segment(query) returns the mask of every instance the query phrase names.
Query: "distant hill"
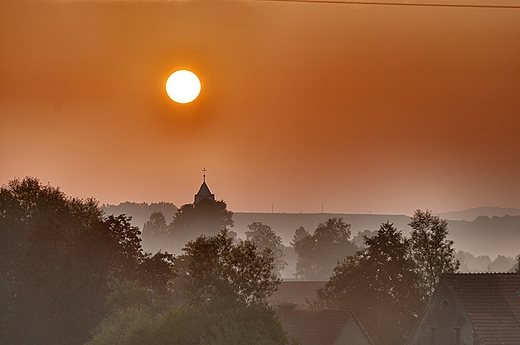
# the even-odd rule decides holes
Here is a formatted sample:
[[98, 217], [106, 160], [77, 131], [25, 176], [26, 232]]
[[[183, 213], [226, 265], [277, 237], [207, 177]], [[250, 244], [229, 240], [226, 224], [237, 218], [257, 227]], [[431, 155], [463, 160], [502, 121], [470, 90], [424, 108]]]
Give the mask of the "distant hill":
[[473, 221], [468, 221], [448, 220], [449, 237], [454, 241], [454, 248], [465, 251], [475, 255], [488, 255], [492, 257], [499, 255], [511, 256], [515, 257], [520, 254], [520, 215], [514, 216], [505, 215], [501, 217], [497, 216], [491, 217], [483, 216], [479, 216]]
[[512, 216], [520, 216], [520, 209], [514, 208], [487, 207], [486, 207], [481, 207], [477, 208], [473, 208], [461, 211], [453, 212], [446, 212], [437, 214], [443, 219], [455, 220], [459, 220], [474, 221], [477, 217], [481, 216], [494, 217], [503, 217], [507, 215]]
[[114, 214], [115, 215], [125, 214], [132, 217], [132, 225], [137, 226], [142, 230], [144, 223], [148, 221], [152, 212], [162, 212], [164, 215], [168, 223], [172, 221], [174, 216], [177, 211], [177, 208], [174, 204], [163, 202], [147, 204], [147, 203], [124, 202], [117, 205], [109, 205], [103, 204], [101, 208], [108, 215]]
[[[453, 240], [455, 249], [471, 253], [476, 256], [487, 255], [493, 258], [499, 255], [514, 257], [520, 254], [520, 209], [512, 209], [489, 207], [484, 207], [457, 212], [450, 212], [437, 214], [448, 221], [449, 238]], [[289, 245], [296, 229], [302, 226], [310, 233], [314, 232], [318, 225], [333, 217], [341, 217], [347, 223], [351, 224], [352, 237], [366, 230], [374, 231], [379, 229], [380, 225], [388, 220], [406, 235], [410, 232], [410, 217], [406, 215], [351, 214], [313, 213], [253, 213], [235, 212], [233, 215], [234, 225], [233, 229], [239, 237], [244, 238], [247, 225], [253, 222], [261, 222], [271, 227], [282, 239], [285, 245]], [[132, 223], [141, 228], [153, 212], [162, 211], [168, 223], [172, 221], [177, 209], [173, 204], [164, 202], [151, 204], [126, 202], [118, 205], [103, 205], [102, 208], [106, 214], [126, 214], [132, 216]]]

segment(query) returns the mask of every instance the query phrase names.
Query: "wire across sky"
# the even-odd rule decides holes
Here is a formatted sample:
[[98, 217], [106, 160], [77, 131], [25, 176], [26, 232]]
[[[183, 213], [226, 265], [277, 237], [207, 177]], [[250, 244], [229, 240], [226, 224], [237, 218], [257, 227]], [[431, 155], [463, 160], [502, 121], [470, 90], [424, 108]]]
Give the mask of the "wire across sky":
[[446, 3], [429, 3], [407, 2], [388, 2], [384, 1], [380, 2], [376, 1], [365, 1], [333, 0], [258, 0], [264, 2], [297, 3], [330, 4], [359, 5], [395, 6], [422, 7], [444, 7], [467, 8], [479, 8], [502, 9], [520, 9], [520, 4], [516, 5], [508, 5], [486, 4], [466, 4], [456, 3], [452, 4]]

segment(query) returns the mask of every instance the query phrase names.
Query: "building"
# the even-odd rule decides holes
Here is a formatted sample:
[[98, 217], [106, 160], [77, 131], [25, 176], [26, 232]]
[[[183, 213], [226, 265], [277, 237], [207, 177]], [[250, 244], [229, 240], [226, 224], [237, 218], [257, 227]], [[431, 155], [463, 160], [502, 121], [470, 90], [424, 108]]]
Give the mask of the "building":
[[373, 345], [372, 341], [353, 312], [344, 310], [301, 310], [297, 309], [295, 304], [286, 303], [279, 305], [276, 314], [289, 338], [296, 339], [302, 345]]
[[426, 309], [408, 340], [407, 345], [520, 345], [520, 274], [514, 273], [483, 273], [481, 274], [446, 274], [439, 284]]
[[203, 171], [203, 182], [197, 193], [194, 197], [194, 203], [197, 203], [203, 200], [208, 200], [215, 201], [215, 195], [210, 192], [209, 188], [206, 183], [205, 178], [206, 178], [206, 174], [205, 174], [207, 170], [205, 168], [201, 171]]
[[268, 299], [269, 304], [277, 308], [276, 314], [288, 336], [299, 341], [301, 345], [373, 345], [372, 341], [353, 312], [345, 310], [310, 310], [309, 307], [318, 300], [317, 290], [325, 287], [326, 281], [309, 281], [287, 280], [281, 282], [277, 290]]
[[321, 288], [325, 288], [326, 281], [311, 281], [289, 280], [283, 280], [276, 291], [268, 298], [269, 304], [275, 306], [288, 303], [295, 304], [297, 309], [306, 309], [310, 303], [318, 300], [317, 290]]

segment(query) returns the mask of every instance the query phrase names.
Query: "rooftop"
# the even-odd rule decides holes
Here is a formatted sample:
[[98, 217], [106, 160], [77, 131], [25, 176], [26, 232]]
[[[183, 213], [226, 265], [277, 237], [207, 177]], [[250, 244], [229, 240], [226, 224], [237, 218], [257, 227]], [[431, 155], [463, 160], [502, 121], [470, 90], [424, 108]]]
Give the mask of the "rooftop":
[[520, 344], [520, 274], [514, 273], [484, 273], [480, 274], [445, 274], [444, 280], [456, 296], [464, 312], [474, 327], [474, 331], [481, 344], [486, 345]]
[[277, 305], [281, 303], [291, 303], [296, 304], [299, 309], [305, 308], [308, 304], [307, 301], [318, 300], [317, 289], [325, 287], [326, 281], [284, 281], [278, 286], [278, 290], [276, 291], [270, 296], [269, 301], [272, 304]]

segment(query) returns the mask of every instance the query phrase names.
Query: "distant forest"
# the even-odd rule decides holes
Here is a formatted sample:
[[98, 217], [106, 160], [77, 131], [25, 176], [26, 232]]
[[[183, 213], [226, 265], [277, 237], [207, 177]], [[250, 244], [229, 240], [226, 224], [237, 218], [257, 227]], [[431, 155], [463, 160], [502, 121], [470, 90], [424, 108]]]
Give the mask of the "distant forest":
[[[447, 219], [449, 233], [448, 238], [454, 241], [454, 247], [457, 251], [457, 257], [461, 264], [459, 271], [464, 272], [501, 272], [509, 270], [514, 264], [520, 241], [520, 209], [510, 209], [486, 207], [462, 211], [438, 214], [441, 218]], [[290, 243], [297, 229], [301, 227], [312, 233], [318, 225], [333, 217], [342, 218], [346, 223], [351, 224], [352, 240], [357, 246], [363, 246], [363, 235], [370, 237], [375, 234], [382, 223], [389, 221], [406, 234], [410, 232], [410, 217], [405, 215], [353, 214], [309, 213], [253, 213], [235, 212], [233, 216], [234, 225], [231, 229], [241, 238], [245, 238], [245, 233], [248, 229], [248, 225], [254, 222], [260, 222], [270, 226], [277, 235], [281, 237], [283, 244], [287, 247], [286, 254], [287, 267], [283, 273], [284, 277], [293, 277], [296, 258], [290, 247]], [[139, 227], [142, 231], [144, 223], [148, 221], [152, 212], [162, 212], [168, 222], [172, 221], [178, 208], [174, 204], [164, 202], [148, 204], [144, 203], [125, 202], [118, 205], [103, 205], [102, 209], [107, 214], [125, 214], [132, 217], [132, 224]], [[144, 239], [143, 248], [152, 251], [158, 250]], [[455, 220], [446, 217], [448, 216], [455, 218]]]

